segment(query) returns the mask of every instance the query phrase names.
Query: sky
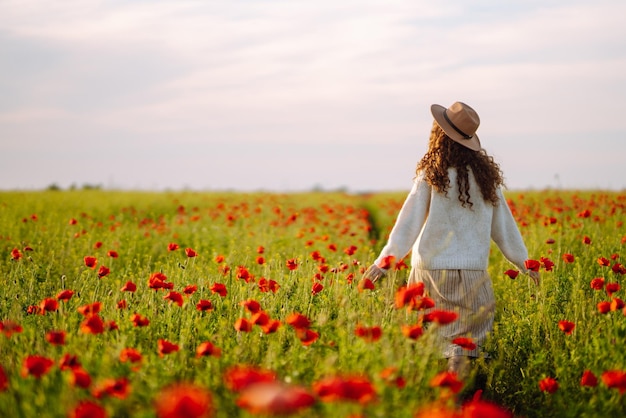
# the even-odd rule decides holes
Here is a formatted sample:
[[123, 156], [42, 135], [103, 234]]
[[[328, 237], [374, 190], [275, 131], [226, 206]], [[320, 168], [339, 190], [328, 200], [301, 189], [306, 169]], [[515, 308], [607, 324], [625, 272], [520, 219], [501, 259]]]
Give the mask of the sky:
[[0, 190], [97, 185], [106, 189], [143, 190], [176, 190], [295, 191], [340, 189], [354, 191], [410, 190], [416, 164], [425, 152], [432, 122], [431, 104], [449, 105], [460, 100], [475, 108], [482, 121], [477, 133], [485, 150], [501, 165], [508, 189], [626, 189], [626, 24], [626, 3], [622, 0], [479, 0], [475, 1], [389, 0], [70, 0], [64, 1], [0, 0]]

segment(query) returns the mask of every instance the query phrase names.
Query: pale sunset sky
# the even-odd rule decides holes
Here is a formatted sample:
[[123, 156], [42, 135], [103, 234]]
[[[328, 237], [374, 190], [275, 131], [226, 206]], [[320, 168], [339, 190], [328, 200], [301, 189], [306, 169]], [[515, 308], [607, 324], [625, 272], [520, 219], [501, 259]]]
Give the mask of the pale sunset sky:
[[626, 2], [622, 0], [481, 0], [477, 1], [387, 0], [239, 0], [207, 1], [185, 0], [76, 0], [62, 1], [0, 0], [0, 190], [42, 189], [54, 183], [64, 188], [89, 184], [111, 189], [163, 190], [167, 189], [291, 191], [344, 188], [351, 191], [409, 190], [417, 162], [424, 153], [432, 121], [429, 105], [463, 101], [475, 108], [482, 119], [478, 133], [484, 148], [501, 164], [509, 189], [626, 189]]

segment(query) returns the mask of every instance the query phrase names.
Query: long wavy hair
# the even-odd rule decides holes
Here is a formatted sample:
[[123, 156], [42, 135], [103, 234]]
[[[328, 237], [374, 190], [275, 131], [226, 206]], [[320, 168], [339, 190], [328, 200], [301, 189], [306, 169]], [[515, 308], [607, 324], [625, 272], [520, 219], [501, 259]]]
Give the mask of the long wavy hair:
[[468, 175], [470, 169], [478, 185], [483, 199], [496, 207], [499, 202], [497, 191], [498, 187], [504, 184], [503, 174], [498, 164], [484, 150], [474, 151], [460, 144], [449, 138], [438, 124], [434, 121], [429, 141], [429, 149], [417, 165], [416, 174], [423, 170], [427, 182], [437, 191], [447, 196], [450, 185], [450, 181], [447, 170], [452, 167], [457, 170], [457, 182], [459, 193], [458, 199], [463, 207], [473, 207], [469, 191], [470, 187]]

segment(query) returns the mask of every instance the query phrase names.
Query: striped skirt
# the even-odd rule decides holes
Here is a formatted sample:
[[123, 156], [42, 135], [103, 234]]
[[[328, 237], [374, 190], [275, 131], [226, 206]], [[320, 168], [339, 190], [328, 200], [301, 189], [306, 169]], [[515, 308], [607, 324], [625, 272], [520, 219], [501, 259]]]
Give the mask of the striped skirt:
[[[435, 309], [458, 312], [459, 319], [447, 325], [438, 327], [443, 357], [447, 358], [460, 355], [472, 357], [477, 357], [481, 355], [481, 347], [493, 328], [495, 305], [495, 299], [491, 279], [486, 270], [424, 270], [412, 268], [409, 278], [409, 284], [423, 282], [426, 294], [435, 301]], [[473, 350], [466, 350], [457, 345], [452, 344], [452, 340], [458, 337], [469, 337], [477, 344], [477, 348]]]

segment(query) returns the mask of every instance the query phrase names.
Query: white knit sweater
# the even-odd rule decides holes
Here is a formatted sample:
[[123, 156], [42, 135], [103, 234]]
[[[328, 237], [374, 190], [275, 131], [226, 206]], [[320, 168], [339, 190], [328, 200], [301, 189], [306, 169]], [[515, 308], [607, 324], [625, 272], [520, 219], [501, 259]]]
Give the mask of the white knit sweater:
[[379, 266], [386, 256], [394, 256], [397, 261], [406, 256], [412, 248], [411, 265], [415, 268], [430, 270], [448, 269], [487, 270], [491, 240], [492, 238], [505, 257], [523, 272], [527, 272], [524, 263], [529, 256], [516, 223], [500, 189], [497, 191], [500, 202], [496, 207], [483, 199], [473, 174], [469, 171], [470, 194], [473, 206], [462, 207], [458, 197], [458, 190], [456, 178], [456, 169], [450, 169], [448, 174], [450, 182], [447, 196], [434, 190], [425, 180], [423, 174], [417, 175], [413, 186], [400, 211], [387, 243], [374, 263]]

